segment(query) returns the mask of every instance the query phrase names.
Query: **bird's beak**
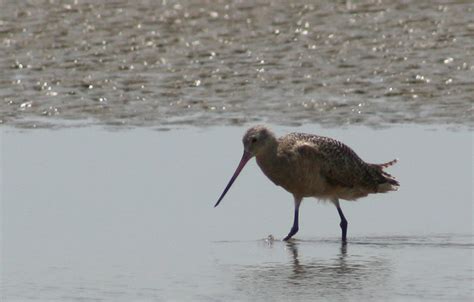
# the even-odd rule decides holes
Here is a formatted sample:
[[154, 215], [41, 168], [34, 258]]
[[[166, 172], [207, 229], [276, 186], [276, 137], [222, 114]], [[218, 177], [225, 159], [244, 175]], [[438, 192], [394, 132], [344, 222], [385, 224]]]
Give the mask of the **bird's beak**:
[[220, 197], [214, 206], [214, 207], [218, 206], [221, 201], [225, 195], [232, 185], [235, 180], [238, 176], [244, 167], [247, 162], [251, 159], [253, 155], [249, 152], [244, 150], [244, 152], [240, 162], [233, 175]]

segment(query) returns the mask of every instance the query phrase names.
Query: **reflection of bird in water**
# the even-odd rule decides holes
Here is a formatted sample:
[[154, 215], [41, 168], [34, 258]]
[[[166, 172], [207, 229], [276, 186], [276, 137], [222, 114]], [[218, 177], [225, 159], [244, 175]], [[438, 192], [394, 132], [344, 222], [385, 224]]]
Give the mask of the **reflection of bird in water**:
[[358, 246], [352, 246], [329, 239], [331, 240], [306, 241], [292, 240], [285, 242], [276, 242], [269, 247], [276, 250], [264, 255], [275, 255], [284, 247], [287, 254], [287, 259], [281, 260], [274, 258], [264, 261], [252, 262], [237, 266], [237, 288], [253, 301], [312, 301], [316, 298], [320, 300], [351, 301], [359, 297], [363, 300], [372, 300], [376, 298], [382, 301], [386, 291], [391, 270], [388, 262], [382, 257], [376, 253], [366, 252], [372, 250], [362, 249]]
[[340, 273], [347, 273], [351, 271], [350, 267], [346, 263], [347, 249], [347, 245], [342, 242], [340, 249], [340, 253], [337, 259], [337, 263], [331, 266], [324, 265], [318, 266], [320, 267], [309, 264], [300, 264], [300, 261], [298, 253], [298, 243], [293, 241], [288, 241], [286, 244], [287, 248], [290, 253], [292, 257], [293, 263], [293, 273], [297, 276], [302, 276], [306, 273], [308, 269], [315, 269], [322, 271], [328, 268], [339, 270]]
[[287, 247], [290, 252], [292, 256], [293, 262], [293, 271], [296, 275], [301, 274], [304, 272], [304, 267], [300, 265], [300, 263], [298, 255], [298, 248], [296, 243], [294, 242], [289, 241], [288, 243], [287, 241]]
[[277, 185], [282, 187], [293, 194], [295, 207], [293, 225], [289, 233], [284, 239], [286, 241], [298, 232], [299, 225], [298, 221], [300, 204], [304, 197], [314, 197], [331, 201], [336, 207], [341, 220], [340, 225], [342, 232], [342, 241], [346, 243], [347, 221], [340, 206], [339, 199], [355, 200], [373, 193], [384, 193], [390, 191], [397, 190], [399, 183], [389, 174], [383, 170], [394, 164], [396, 160], [382, 164], [372, 164], [364, 162], [352, 149], [340, 142], [330, 138], [310, 134], [294, 133], [278, 138], [268, 129], [263, 126], [256, 126], [249, 129], [243, 137], [244, 152], [241, 160], [231, 179], [215, 205], [219, 204], [247, 162], [255, 156], [258, 164], [265, 175]]

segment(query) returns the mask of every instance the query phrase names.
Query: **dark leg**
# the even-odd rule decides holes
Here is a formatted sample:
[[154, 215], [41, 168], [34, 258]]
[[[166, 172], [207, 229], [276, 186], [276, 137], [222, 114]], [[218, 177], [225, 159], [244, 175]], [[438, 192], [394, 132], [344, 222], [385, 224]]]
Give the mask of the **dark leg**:
[[338, 199], [335, 203], [336, 206], [341, 220], [340, 225], [342, 232], [342, 242], [345, 243], [347, 242], [346, 237], [347, 233], [347, 229], [348, 223], [345, 217], [339, 204], [339, 203]]
[[299, 222], [298, 224], [299, 216], [299, 207], [302, 200], [302, 198], [296, 198], [295, 196], [294, 204], [295, 202], [294, 219], [293, 225], [289, 233], [283, 240], [286, 241], [288, 240], [294, 235], [298, 232], [299, 228]]

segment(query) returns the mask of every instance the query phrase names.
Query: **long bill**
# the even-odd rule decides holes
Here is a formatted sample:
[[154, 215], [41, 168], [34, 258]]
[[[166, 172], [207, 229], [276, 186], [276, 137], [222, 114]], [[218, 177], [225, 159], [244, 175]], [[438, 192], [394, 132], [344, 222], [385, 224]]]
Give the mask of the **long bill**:
[[240, 162], [233, 175], [223, 192], [214, 206], [215, 207], [217, 207], [225, 195], [232, 185], [235, 180], [238, 176], [244, 167], [247, 162], [252, 158], [252, 154], [251, 153], [244, 150], [244, 152]]

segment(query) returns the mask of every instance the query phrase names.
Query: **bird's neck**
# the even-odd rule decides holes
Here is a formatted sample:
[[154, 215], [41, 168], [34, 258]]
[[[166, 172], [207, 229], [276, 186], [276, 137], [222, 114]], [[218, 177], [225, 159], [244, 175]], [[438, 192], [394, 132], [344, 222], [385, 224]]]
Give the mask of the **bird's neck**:
[[268, 172], [277, 164], [278, 160], [278, 143], [275, 139], [274, 141], [268, 142], [265, 147], [265, 148], [260, 151], [256, 156], [256, 159], [258, 164], [263, 171], [268, 176], [267, 172]]
[[257, 155], [256, 154], [257, 159], [260, 158], [260, 159], [265, 158], [271, 158], [275, 156], [276, 156], [278, 147], [278, 141], [274, 138], [273, 137], [267, 141], [264, 148], [263, 147]]

